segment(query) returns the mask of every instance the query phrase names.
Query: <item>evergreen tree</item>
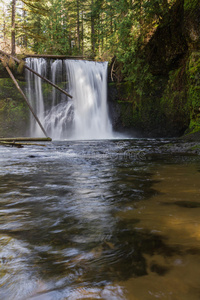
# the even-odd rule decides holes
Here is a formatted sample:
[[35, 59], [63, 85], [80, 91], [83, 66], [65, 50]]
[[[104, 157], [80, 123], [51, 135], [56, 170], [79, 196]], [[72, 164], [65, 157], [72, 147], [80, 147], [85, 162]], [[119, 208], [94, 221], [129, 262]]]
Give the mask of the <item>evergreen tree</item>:
[[124, 65], [132, 63], [135, 51], [147, 42], [155, 30], [159, 23], [164, 17], [175, 0], [89, 0], [20, 0], [12, 0], [5, 2], [1, 0], [2, 9], [0, 14], [1, 24], [1, 41], [12, 36], [12, 52], [15, 53], [15, 44], [33, 51], [37, 53], [76, 55], [82, 54], [96, 58], [117, 56], [118, 60], [122, 61]]

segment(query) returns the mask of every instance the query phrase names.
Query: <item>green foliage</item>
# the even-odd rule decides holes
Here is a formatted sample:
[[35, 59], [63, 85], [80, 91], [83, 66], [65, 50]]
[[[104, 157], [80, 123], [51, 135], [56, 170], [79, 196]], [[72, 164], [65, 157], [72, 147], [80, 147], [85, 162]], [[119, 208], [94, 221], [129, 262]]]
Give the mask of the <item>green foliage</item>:
[[185, 11], [189, 11], [192, 12], [193, 10], [198, 8], [199, 4], [199, 0], [184, 0], [184, 9]]
[[[138, 39], [143, 43], [145, 37], [151, 29], [157, 26], [159, 22], [168, 11], [170, 6], [175, 1], [159, 0], [142, 1], [138, 0], [133, 1], [125, 0], [112, 0], [108, 1], [104, 0], [88, 0], [84, 1], [78, 0], [51, 0], [47, 1], [43, 0], [17, 0], [16, 23], [16, 34], [18, 46], [19, 45], [39, 53], [68, 54], [82, 54], [86, 53], [101, 58], [106, 52], [108, 57], [116, 55], [120, 61], [125, 52], [133, 53]], [[7, 6], [7, 16], [1, 14], [2, 24], [10, 24], [5, 28], [2, 27], [2, 30], [11, 32], [10, 22], [11, 16], [11, 5]], [[5, 19], [8, 18], [9, 22]]]
[[[28, 108], [21, 95], [18, 91], [10, 78], [0, 78], [0, 135], [5, 137], [21, 135], [25, 134], [26, 128], [28, 128], [29, 117]], [[24, 87], [25, 83], [21, 81], [19, 86]]]
[[199, 130], [200, 130], [200, 52], [194, 52], [189, 56], [186, 72], [187, 70], [188, 88], [188, 101], [190, 105], [190, 117], [191, 121], [189, 126], [193, 133]]
[[[175, 36], [176, 29], [171, 31], [174, 16], [169, 16], [172, 5], [176, 2], [174, 13], [181, 12], [183, 2], [185, 13], [182, 21], [188, 18], [188, 27], [192, 20], [193, 15], [198, 16], [199, 0], [133, 0], [87, 0], [83, 1], [79, 0], [25, 0], [17, 2], [16, 29], [17, 45], [25, 48], [24, 52], [30, 51], [47, 54], [86, 55], [96, 59], [109, 60], [115, 57], [117, 74], [114, 79], [119, 83], [118, 88], [122, 110], [123, 123], [142, 128], [154, 128], [158, 126], [166, 126], [180, 128], [180, 131], [186, 129], [190, 120], [190, 130], [199, 130], [200, 118], [200, 57], [199, 52], [191, 53], [186, 63], [186, 50]], [[164, 76], [152, 74], [152, 68], [144, 55], [144, 50], [157, 29], [165, 27], [165, 38], [168, 39], [163, 48], [162, 57], [159, 51], [161, 64], [158, 68], [162, 75], [162, 61], [167, 67]], [[0, 28], [3, 38], [10, 38], [11, 30], [11, 0], [9, 5], [4, 5], [4, 9], [0, 10]], [[14, 89], [4, 85], [3, 90], [8, 93], [8, 97], [13, 98]], [[198, 31], [194, 25], [190, 33], [198, 36]], [[198, 39], [195, 39], [195, 49], [199, 49]], [[44, 90], [48, 96], [48, 88]], [[4, 98], [2, 89], [0, 96]], [[173, 70], [168, 74], [168, 69]], [[180, 48], [176, 48], [179, 42]], [[177, 45], [174, 41], [178, 40]], [[160, 45], [158, 41], [158, 50]]]
[[[2, 99], [9, 98], [14, 99], [18, 99], [22, 100], [23, 99], [21, 95], [16, 88], [12, 80], [13, 79], [7, 78], [0, 78], [0, 100]], [[22, 87], [24, 83], [20, 82], [20, 86]]]
[[16, 136], [19, 134], [25, 134], [28, 122], [28, 116], [29, 116], [27, 107], [23, 102], [19, 102], [14, 100], [10, 98], [5, 98], [7, 99], [1, 99], [0, 102], [0, 136], [3, 137], [9, 137]]
[[170, 72], [169, 77], [168, 83], [165, 90], [161, 100], [161, 110], [162, 110], [169, 128], [178, 128], [182, 135], [188, 127], [190, 118], [189, 106], [187, 96], [187, 79], [186, 77], [185, 64], [178, 69]]

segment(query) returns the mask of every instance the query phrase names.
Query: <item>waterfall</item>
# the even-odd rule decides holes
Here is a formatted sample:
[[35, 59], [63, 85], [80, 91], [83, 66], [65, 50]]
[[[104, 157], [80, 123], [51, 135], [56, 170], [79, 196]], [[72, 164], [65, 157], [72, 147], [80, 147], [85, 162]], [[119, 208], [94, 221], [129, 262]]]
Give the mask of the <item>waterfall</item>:
[[[40, 78], [29, 71], [26, 70], [27, 92], [29, 101], [42, 124], [45, 116], [44, 103], [42, 89], [42, 82]], [[46, 63], [45, 59], [39, 58], [40, 59], [35, 59], [27, 58], [26, 61], [27, 65], [38, 73], [44, 76], [46, 76]], [[31, 113], [30, 118], [30, 132], [31, 136], [35, 136], [39, 137], [44, 135], [43, 134], [40, 127], [39, 126], [36, 122], [34, 118]]]
[[[49, 136], [56, 140], [67, 139], [105, 139], [113, 137], [111, 124], [108, 113], [107, 100], [107, 62], [98, 62], [71, 60], [60, 60], [50, 61], [48, 66], [46, 59], [29, 58], [25, 61], [29, 67], [44, 76], [49, 69], [51, 72], [50, 80], [60, 86], [73, 96], [72, 100], [54, 88], [49, 91], [49, 87], [45, 88], [44, 94], [44, 83], [42, 86], [42, 80], [28, 71], [26, 75], [27, 83], [27, 91], [29, 100]], [[42, 132], [31, 116], [30, 125], [30, 132], [31, 136], [41, 136]]]

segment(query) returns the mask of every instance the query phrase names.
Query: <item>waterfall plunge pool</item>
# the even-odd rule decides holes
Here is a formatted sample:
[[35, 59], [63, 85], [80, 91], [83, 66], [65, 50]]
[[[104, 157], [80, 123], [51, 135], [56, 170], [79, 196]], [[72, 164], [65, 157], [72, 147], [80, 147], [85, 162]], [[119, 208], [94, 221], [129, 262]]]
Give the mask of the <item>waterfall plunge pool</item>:
[[0, 261], [1, 265], [0, 288], [0, 299], [11, 300], [27, 300], [102, 299], [114, 300], [128, 299], [133, 300], [168, 299], [177, 300], [200, 299], [200, 172], [198, 156], [176, 155], [149, 156], [147, 150], [169, 142], [165, 140], [154, 140], [136, 139], [130, 140], [69, 141], [52, 142], [45, 147], [27, 146], [21, 149], [0, 146], [0, 202]]

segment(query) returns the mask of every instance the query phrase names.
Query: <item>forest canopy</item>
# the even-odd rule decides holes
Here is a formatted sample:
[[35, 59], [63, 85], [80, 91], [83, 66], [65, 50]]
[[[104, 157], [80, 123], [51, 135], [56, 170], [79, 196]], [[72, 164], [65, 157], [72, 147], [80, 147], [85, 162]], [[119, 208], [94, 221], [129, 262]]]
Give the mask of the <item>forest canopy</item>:
[[160, 22], [168, 12], [170, 8], [173, 4], [175, 0], [83, 0], [25, 0], [21, 1], [17, 0], [0, 0], [0, 43], [1, 49], [20, 52], [23, 53], [52, 54], [73, 55], [81, 55], [98, 59], [108, 59], [115, 56], [124, 62], [128, 61], [128, 56], [136, 51], [137, 47], [147, 42], [154, 32]]

